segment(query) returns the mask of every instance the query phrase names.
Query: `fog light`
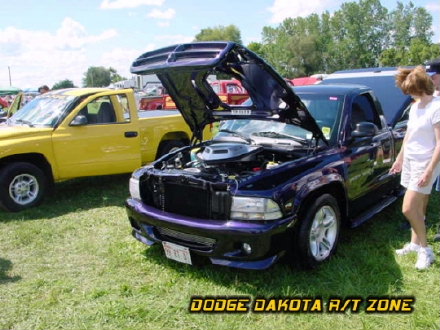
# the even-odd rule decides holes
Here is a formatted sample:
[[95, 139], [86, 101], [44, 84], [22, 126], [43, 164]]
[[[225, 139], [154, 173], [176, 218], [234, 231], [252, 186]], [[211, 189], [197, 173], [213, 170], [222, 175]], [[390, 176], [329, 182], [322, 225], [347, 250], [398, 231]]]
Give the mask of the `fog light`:
[[243, 243], [242, 245], [242, 249], [247, 255], [248, 253], [248, 255], [252, 253], [252, 249], [250, 245], [247, 243]]

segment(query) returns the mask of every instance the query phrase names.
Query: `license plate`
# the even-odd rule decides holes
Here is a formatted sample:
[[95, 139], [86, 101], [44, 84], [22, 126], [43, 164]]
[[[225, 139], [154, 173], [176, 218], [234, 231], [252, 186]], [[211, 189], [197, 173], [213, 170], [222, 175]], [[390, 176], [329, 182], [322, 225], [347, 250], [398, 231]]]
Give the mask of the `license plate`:
[[231, 112], [233, 115], [251, 115], [252, 113], [252, 111], [251, 110], [243, 109], [235, 109], [231, 110]]
[[162, 244], [167, 258], [180, 262], [192, 265], [192, 263], [189, 248], [185, 247], [172, 243], [163, 241]]

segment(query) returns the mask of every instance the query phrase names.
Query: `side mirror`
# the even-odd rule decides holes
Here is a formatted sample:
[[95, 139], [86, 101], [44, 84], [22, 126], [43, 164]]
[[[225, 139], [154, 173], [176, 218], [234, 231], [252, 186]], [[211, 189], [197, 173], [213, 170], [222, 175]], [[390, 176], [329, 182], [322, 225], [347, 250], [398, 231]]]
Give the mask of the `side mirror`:
[[86, 116], [82, 115], [77, 115], [72, 121], [70, 124], [70, 126], [83, 126], [88, 124], [88, 120], [87, 120]]
[[0, 117], [6, 117], [7, 115], [7, 111], [1, 110], [0, 111]]
[[356, 129], [352, 132], [351, 136], [354, 138], [374, 137], [377, 134], [378, 130], [377, 126], [373, 123], [369, 122], [361, 122], [356, 124]]

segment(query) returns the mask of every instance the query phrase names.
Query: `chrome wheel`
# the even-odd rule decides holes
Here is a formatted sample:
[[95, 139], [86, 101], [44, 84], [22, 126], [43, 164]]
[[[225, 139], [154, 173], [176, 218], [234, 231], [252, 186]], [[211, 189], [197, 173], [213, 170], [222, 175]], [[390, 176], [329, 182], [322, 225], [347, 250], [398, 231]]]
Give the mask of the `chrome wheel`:
[[29, 204], [33, 202], [37, 199], [39, 191], [39, 186], [37, 178], [35, 176], [28, 174], [21, 174], [14, 177], [9, 186], [9, 195], [12, 200], [16, 203], [20, 205], [25, 205]]
[[316, 212], [312, 221], [309, 239], [310, 251], [313, 257], [318, 261], [323, 261], [329, 256], [336, 242], [338, 233], [338, 222], [336, 213], [332, 206], [324, 205]]

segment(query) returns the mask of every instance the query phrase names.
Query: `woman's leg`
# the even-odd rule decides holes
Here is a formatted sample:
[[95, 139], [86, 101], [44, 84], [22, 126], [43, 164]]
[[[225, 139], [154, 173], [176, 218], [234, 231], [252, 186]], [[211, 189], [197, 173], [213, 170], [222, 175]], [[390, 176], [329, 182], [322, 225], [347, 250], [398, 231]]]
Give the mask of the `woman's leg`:
[[407, 190], [404, 196], [403, 202], [402, 211], [404, 215], [408, 220], [411, 225], [412, 229], [411, 242], [419, 245], [423, 247], [427, 247], [426, 232], [426, 228], [424, 219], [427, 202], [430, 196], [421, 193], [410, 190]]
[[[423, 217], [425, 224], [425, 236], [426, 234], [426, 220], [427, 208], [429, 200], [429, 196], [431, 195], [423, 195]], [[411, 229], [411, 242], [416, 243], [414, 244], [420, 245], [420, 240], [418, 239], [416, 234], [415, 234], [413, 229]]]

